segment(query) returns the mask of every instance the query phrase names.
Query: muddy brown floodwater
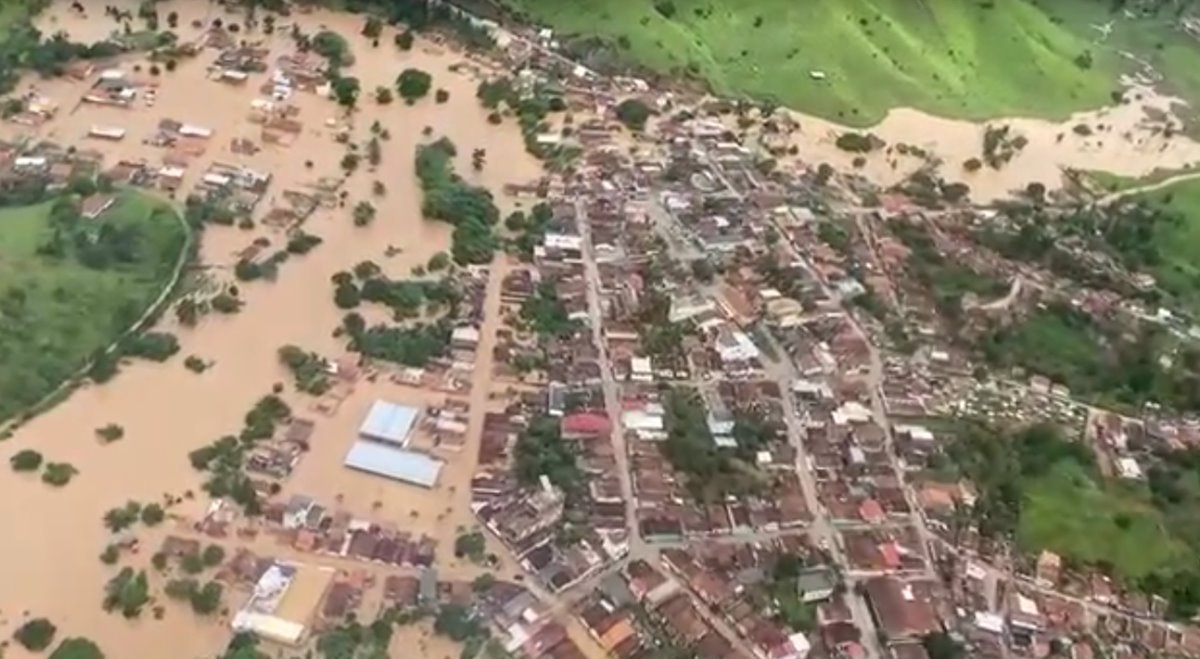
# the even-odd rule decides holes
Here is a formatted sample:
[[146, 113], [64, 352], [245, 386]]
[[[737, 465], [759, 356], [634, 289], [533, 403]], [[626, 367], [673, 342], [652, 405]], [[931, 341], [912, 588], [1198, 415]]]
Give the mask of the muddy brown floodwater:
[[[0, 566], [0, 638], [8, 639], [27, 614], [51, 618], [63, 635], [92, 637], [111, 658], [212, 657], [229, 637], [228, 627], [168, 605], [163, 621], [148, 615], [132, 623], [101, 611], [102, 586], [117, 571], [97, 559], [107, 541], [102, 513], [130, 499], [145, 502], [199, 488], [200, 480], [187, 461], [188, 452], [240, 427], [244, 413], [277, 382], [290, 381], [275, 359], [278, 346], [291, 343], [332, 357], [343, 353], [343, 342], [330, 336], [343, 315], [331, 301], [330, 275], [369, 258], [398, 278], [450, 245], [448, 226], [421, 218], [412, 160], [425, 126], [459, 146], [458, 171], [499, 193], [502, 183], [534, 180], [541, 166], [525, 153], [521, 135], [511, 121], [500, 127], [490, 125], [474, 96], [477, 80], [449, 69], [464, 57], [421, 39], [412, 52], [397, 52], [388, 29], [375, 49], [359, 34], [362, 18], [319, 12], [291, 17], [309, 35], [326, 26], [349, 39], [357, 62], [346, 72], [361, 79], [363, 94], [353, 118], [355, 142], [366, 141], [370, 124], [378, 120], [390, 133], [378, 172], [364, 166], [347, 182], [348, 208], [319, 210], [303, 227], [325, 240], [315, 251], [282, 264], [277, 282], [241, 285], [245, 308], [233, 316], [208, 315], [194, 329], [178, 328], [170, 316], [159, 324], [180, 336], [181, 355], [163, 364], [132, 362], [109, 384], [83, 387], [63, 403], [24, 426], [0, 448], [0, 528], [4, 528]], [[38, 136], [65, 144], [105, 149], [110, 166], [119, 158], [143, 158], [157, 165], [165, 152], [142, 143], [165, 117], [214, 130], [206, 152], [189, 166], [186, 190], [213, 160], [270, 171], [275, 177], [259, 211], [268, 209], [272, 195], [336, 174], [342, 152], [326, 122], [343, 116], [333, 102], [299, 91], [290, 101], [299, 107], [304, 130], [290, 147], [265, 145], [256, 155], [234, 155], [229, 142], [239, 136], [259, 142], [259, 128], [247, 119], [265, 73], [238, 87], [207, 80], [205, 74], [216, 51], [208, 50], [157, 78], [157, 104], [120, 109], [77, 104], [89, 81], [26, 79], [21, 85], [56, 101], [61, 109], [54, 119], [35, 130], [4, 124], [0, 137]], [[363, 411], [377, 395], [408, 403], [436, 397], [382, 382], [360, 384], [333, 419], [307, 414], [318, 421], [313, 447], [284, 492], [304, 491], [329, 501], [341, 493], [345, 509], [394, 521], [439, 538], [439, 561], [450, 557], [456, 528], [473, 523], [467, 505], [475, 444], [451, 458], [438, 489], [426, 492], [343, 469], [341, 461]], [[215, 227], [204, 232], [200, 259], [219, 279], [230, 280], [233, 254], [261, 235], [279, 245], [284, 236], [260, 225], [253, 231]], [[376, 105], [371, 93], [377, 85], [392, 86], [399, 71], [409, 66], [427, 70], [450, 95], [450, 102]], [[7, 470], [7, 458], [22, 448], [37, 448], [48, 460], [71, 462], [81, 473], [60, 490]], [[38, 21], [44, 32], [64, 30], [76, 41], [96, 41], [117, 26], [96, 8], [85, 19], [58, 1]], [[159, 16], [178, 11], [181, 40], [199, 37], [191, 21], [219, 15], [214, 3], [170, 1], [158, 5]], [[353, 227], [349, 207], [370, 195], [371, 181], [384, 181], [389, 193], [373, 200], [378, 217], [368, 228]], [[84, 138], [94, 124], [121, 126], [129, 132], [122, 142], [99, 144]], [[92, 431], [109, 422], [123, 425], [126, 437], [109, 445], [98, 444]], [[200, 376], [184, 369], [181, 357], [194, 354], [216, 364]], [[274, 57], [292, 48], [283, 30], [267, 39]], [[486, 148], [489, 162], [482, 173], [471, 172], [471, 151]], [[303, 415], [314, 400], [289, 394], [288, 402]], [[173, 511], [196, 516], [202, 503], [198, 497]], [[136, 11], [136, 1], [106, 2]], [[474, 436], [484, 406], [473, 409]], [[390, 244], [402, 250], [390, 258], [383, 253]], [[426, 640], [438, 656], [450, 650]], [[25, 657], [16, 646], [7, 657]]]

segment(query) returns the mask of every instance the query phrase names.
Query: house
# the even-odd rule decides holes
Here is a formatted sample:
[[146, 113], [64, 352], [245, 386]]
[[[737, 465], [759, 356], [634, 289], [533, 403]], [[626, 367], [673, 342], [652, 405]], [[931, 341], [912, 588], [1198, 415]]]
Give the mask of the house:
[[313, 506], [314, 502], [311, 498], [301, 495], [293, 495], [289, 501], [284, 511], [282, 519], [282, 524], [285, 529], [297, 529], [303, 527], [307, 520], [310, 510]]
[[797, 589], [803, 603], [808, 603], [826, 600], [832, 596], [838, 585], [836, 574], [829, 568], [822, 567], [804, 571], [797, 579]]
[[116, 196], [109, 194], [98, 193], [89, 196], [82, 201], [81, 208], [81, 214], [85, 219], [93, 220], [97, 218], [115, 204]]
[[1054, 587], [1060, 580], [1062, 565], [1061, 557], [1058, 554], [1045, 550], [1039, 555], [1036, 565], [1036, 569], [1035, 578], [1038, 585], [1047, 588]]
[[891, 577], [874, 577], [865, 582], [866, 597], [880, 628], [893, 640], [918, 638], [940, 630], [939, 618], [934, 606], [931, 593], [932, 585], [925, 582], [907, 582]]
[[581, 412], [568, 415], [563, 418], [561, 424], [561, 430], [564, 437], [600, 437], [608, 435], [611, 430], [611, 424], [606, 416], [602, 414]]

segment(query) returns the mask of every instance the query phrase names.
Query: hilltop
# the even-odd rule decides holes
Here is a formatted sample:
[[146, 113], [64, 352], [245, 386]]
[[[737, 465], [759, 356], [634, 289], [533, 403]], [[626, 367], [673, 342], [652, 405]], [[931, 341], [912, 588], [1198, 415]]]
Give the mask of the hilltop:
[[1184, 7], [1167, 2], [1125, 2], [1126, 10], [1113, 12], [1114, 3], [1095, 0], [1064, 0], [1049, 6], [1025, 0], [1001, 0], [997, 2], [821, 0], [800, 3], [777, 0], [662, 0], [658, 1], [596, 0], [566, 3], [555, 0], [501, 0], [503, 4], [534, 21], [552, 26], [571, 50], [594, 65], [631, 66], [705, 82], [715, 93], [767, 100], [852, 126], [878, 123], [892, 107], [909, 107], [946, 117], [980, 119], [1004, 116], [1034, 116], [1055, 119], [1110, 103], [1125, 74], [1168, 80], [1168, 91], [1188, 100], [1200, 98], [1200, 76], [1194, 67], [1200, 44], [1176, 24]]

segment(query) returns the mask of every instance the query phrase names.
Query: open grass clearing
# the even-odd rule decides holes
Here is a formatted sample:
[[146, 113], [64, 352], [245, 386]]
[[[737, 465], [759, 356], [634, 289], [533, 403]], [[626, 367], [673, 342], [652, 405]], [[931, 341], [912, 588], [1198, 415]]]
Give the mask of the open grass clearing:
[[184, 230], [169, 205], [139, 193], [122, 192], [113, 207], [95, 220], [80, 220], [98, 227], [103, 223], [136, 230], [136, 258], [130, 263], [115, 263], [103, 269], [88, 268], [71, 255], [59, 259], [37, 253], [52, 233], [49, 218], [53, 201], [23, 207], [0, 209], [0, 365], [0, 420], [6, 419], [50, 393], [94, 353], [108, 345], [138, 319], [159, 294], [170, 277], [185, 240]]
[[1145, 494], [1117, 483], [1098, 483], [1077, 464], [1065, 461], [1057, 464], [1046, 474], [1024, 484], [1022, 508], [1017, 534], [1018, 541], [1023, 548], [1032, 552], [1047, 549], [1087, 564], [1112, 566], [1115, 572], [1128, 579], [1139, 579], [1158, 570], [1178, 567], [1188, 560], [1190, 552], [1186, 545], [1172, 536], [1165, 523], [1162, 514], [1149, 503]]

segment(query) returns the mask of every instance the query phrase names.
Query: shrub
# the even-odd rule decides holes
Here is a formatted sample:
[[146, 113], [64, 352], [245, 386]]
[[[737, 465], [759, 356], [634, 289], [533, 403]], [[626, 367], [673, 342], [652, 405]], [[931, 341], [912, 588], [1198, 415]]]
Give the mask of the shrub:
[[243, 305], [242, 301], [228, 292], [223, 292], [212, 298], [210, 302], [212, 309], [218, 313], [227, 314], [237, 313]]
[[165, 517], [164, 511], [161, 505], [157, 504], [148, 504], [141, 510], [141, 522], [147, 526], [155, 526], [161, 523]]
[[13, 470], [18, 472], [35, 471], [41, 467], [43, 460], [43, 456], [38, 452], [31, 449], [24, 449], [13, 455], [10, 459], [10, 464]]
[[181, 567], [186, 574], [198, 574], [204, 571], [205, 565], [201, 556], [197, 553], [191, 553], [183, 556], [181, 560]]
[[100, 561], [106, 565], [114, 565], [119, 560], [120, 552], [119, 547], [114, 544], [106, 545], [106, 547], [100, 556]]
[[872, 151], [877, 145], [877, 139], [873, 135], [850, 132], [839, 135], [836, 141], [836, 145], [839, 149], [850, 152], [859, 153], [866, 153]]
[[405, 31], [397, 33], [394, 38], [394, 43], [397, 48], [403, 51], [408, 51], [412, 49], [414, 44], [414, 38], [413, 33], [409, 30], [405, 30]]
[[220, 545], [210, 544], [203, 550], [202, 559], [206, 566], [213, 567], [220, 565], [225, 556], [225, 551]]
[[411, 68], [403, 70], [396, 80], [396, 85], [399, 96], [404, 99], [407, 103], [411, 104], [427, 95], [432, 85], [432, 76], [428, 73], [419, 69]]
[[444, 89], [438, 89], [435, 94], [435, 99], [436, 103], [441, 104], [447, 103], [450, 97], [449, 92]]
[[68, 638], [61, 643], [49, 657], [49, 659], [105, 659], [105, 655], [93, 641], [85, 638]]
[[42, 481], [50, 485], [57, 487], [62, 487], [69, 483], [73, 476], [77, 474], [78, 470], [71, 465], [66, 463], [55, 463], [51, 462], [46, 465], [45, 470], [42, 475]]
[[105, 443], [110, 443], [124, 438], [124, 430], [122, 426], [114, 423], [110, 423], [95, 430], [96, 437]]
[[39, 652], [50, 646], [56, 633], [56, 626], [45, 618], [35, 618], [28, 621], [15, 631], [13, 638], [26, 649], [33, 652]]
[[192, 593], [190, 600], [193, 609], [197, 614], [206, 615], [213, 613], [220, 607], [221, 599], [223, 591], [222, 587], [219, 583], [210, 581], [201, 588]]

